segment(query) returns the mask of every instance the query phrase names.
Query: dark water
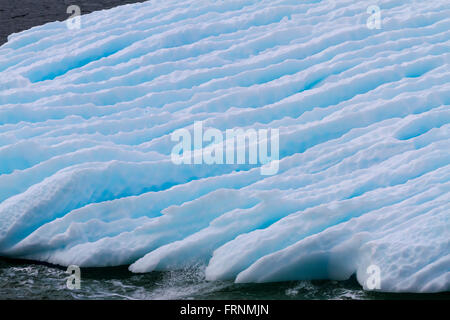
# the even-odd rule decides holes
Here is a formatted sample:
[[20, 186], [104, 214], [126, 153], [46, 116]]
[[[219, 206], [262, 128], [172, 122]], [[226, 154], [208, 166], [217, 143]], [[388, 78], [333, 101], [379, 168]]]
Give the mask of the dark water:
[[81, 288], [77, 290], [67, 290], [66, 282], [68, 275], [65, 268], [23, 261], [0, 259], [0, 299], [149, 299], [450, 299], [450, 293], [434, 294], [389, 294], [363, 291], [355, 279], [341, 282], [331, 281], [299, 281], [279, 283], [259, 284], [236, 284], [230, 281], [220, 282], [205, 282], [201, 269], [197, 269], [169, 272], [155, 272], [144, 274], [134, 274], [128, 271], [127, 267], [107, 268], [86, 268], [81, 270]]
[[121, 5], [146, 1], [144, 0], [0, 0], [0, 45], [6, 42], [8, 35], [28, 29], [34, 26], [40, 25], [57, 20], [61, 21], [65, 20], [71, 15], [66, 13], [68, 5], [79, 5], [82, 14], [86, 14], [91, 12], [114, 7]]

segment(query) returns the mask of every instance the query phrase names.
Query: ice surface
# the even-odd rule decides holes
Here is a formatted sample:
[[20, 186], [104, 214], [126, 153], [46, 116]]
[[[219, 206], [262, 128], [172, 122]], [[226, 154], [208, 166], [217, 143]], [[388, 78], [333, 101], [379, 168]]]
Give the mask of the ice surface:
[[[110, 266], [129, 264], [132, 272], [179, 269], [205, 263], [207, 280], [232, 279], [238, 282], [262, 282], [304, 279], [346, 279], [355, 274], [362, 286], [368, 290], [368, 266], [379, 266], [382, 291], [433, 292], [450, 290], [450, 1], [426, 1], [380, 0], [381, 29], [369, 29], [366, 24], [371, 1], [300, 1], [296, 0], [166, 1], [157, 0], [83, 15], [81, 30], [69, 30], [64, 22], [54, 22], [11, 36], [0, 52], [0, 254], [63, 265]], [[193, 122], [202, 120], [204, 125], [224, 131], [233, 128], [280, 129], [280, 164], [278, 175], [262, 176], [257, 165], [174, 165], [171, 160], [171, 133], [178, 128], [192, 128]]]

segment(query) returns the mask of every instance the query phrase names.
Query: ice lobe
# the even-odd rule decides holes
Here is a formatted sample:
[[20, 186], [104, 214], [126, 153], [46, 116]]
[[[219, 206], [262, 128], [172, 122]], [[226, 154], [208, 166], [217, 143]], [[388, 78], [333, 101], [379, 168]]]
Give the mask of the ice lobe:
[[[369, 1], [293, 1], [213, 0], [209, 1], [154, 1], [128, 5], [83, 16], [81, 30], [69, 30], [64, 22], [54, 22], [10, 36], [8, 43], [0, 47], [0, 255], [38, 260], [62, 265], [97, 266], [129, 265], [132, 272], [179, 269], [204, 263], [207, 280], [227, 279], [242, 282], [263, 282], [305, 279], [347, 279], [354, 274], [365, 289], [370, 289], [371, 266], [379, 267], [380, 291], [405, 292], [437, 292], [450, 290], [450, 2], [380, 0], [381, 29], [367, 27]], [[280, 133], [280, 158], [278, 175], [264, 176], [256, 165], [175, 165], [171, 160], [171, 134], [182, 127], [191, 130], [195, 121], [203, 121], [204, 128], [229, 129], [278, 129]]]

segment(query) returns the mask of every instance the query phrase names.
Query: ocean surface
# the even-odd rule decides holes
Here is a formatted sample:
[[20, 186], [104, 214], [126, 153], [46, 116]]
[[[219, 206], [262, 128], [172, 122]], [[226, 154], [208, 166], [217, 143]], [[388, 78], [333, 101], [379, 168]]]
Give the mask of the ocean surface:
[[15, 0], [0, 0], [0, 45], [7, 41], [7, 36], [11, 34], [26, 30], [32, 27], [44, 24], [48, 22], [57, 21], [64, 21], [71, 15], [66, 13], [68, 5], [79, 5], [82, 14], [86, 14], [95, 11], [112, 8], [120, 5], [145, 1], [143, 0], [97, 0], [95, 1], [89, 0]]
[[234, 299], [241, 300], [252, 299], [256, 300], [261, 299], [384, 299], [450, 299], [450, 293], [430, 294], [393, 294], [364, 291], [353, 277], [347, 281], [296, 281], [277, 283], [255, 284], [236, 284], [230, 281], [205, 281], [201, 268], [180, 271], [164, 272], [152, 272], [144, 274], [134, 274], [128, 271], [127, 266], [110, 268], [86, 268], [81, 270], [81, 288], [77, 290], [69, 290], [66, 283], [68, 275], [65, 268], [50, 265], [19, 260], [0, 259], [0, 299], [31, 299], [35, 300], [50, 299], [55, 300], [80, 299], [147, 300], [162, 299], [166, 300], [177, 299]]

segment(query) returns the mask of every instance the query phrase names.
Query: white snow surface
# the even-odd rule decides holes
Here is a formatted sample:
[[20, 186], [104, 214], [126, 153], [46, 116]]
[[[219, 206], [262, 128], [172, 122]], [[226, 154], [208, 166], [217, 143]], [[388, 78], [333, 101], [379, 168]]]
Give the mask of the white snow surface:
[[[132, 272], [182, 269], [203, 263], [207, 280], [231, 279], [237, 282], [263, 282], [309, 279], [345, 280], [355, 274], [361, 285], [367, 289], [369, 265], [379, 266], [382, 292], [437, 292], [450, 290], [450, 4], [449, 0], [307, 1], [291, 0], [169, 1], [155, 0], [82, 15], [82, 29], [69, 31], [65, 22], [53, 22], [10, 36], [8, 42], [0, 47], [0, 256], [38, 260], [66, 266], [73, 264], [83, 267], [129, 265]], [[235, 128], [280, 129], [280, 169], [277, 175], [263, 176], [258, 165], [174, 165], [171, 160], [171, 133], [178, 128], [192, 128], [194, 122], [202, 120], [204, 126], [223, 130]], [[368, 6], [379, 5], [382, 21], [380, 30], [367, 28]]]

